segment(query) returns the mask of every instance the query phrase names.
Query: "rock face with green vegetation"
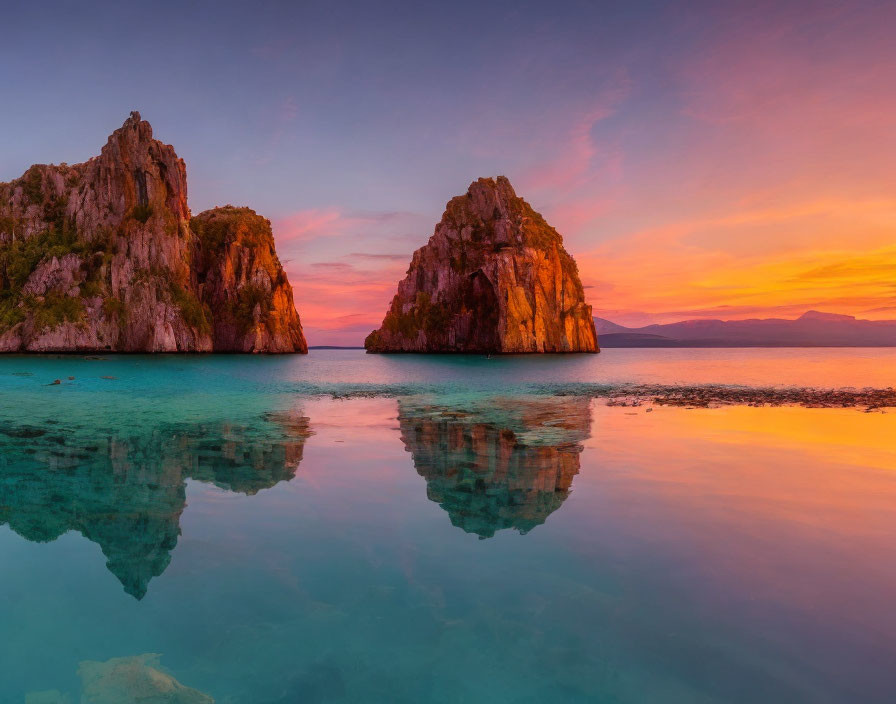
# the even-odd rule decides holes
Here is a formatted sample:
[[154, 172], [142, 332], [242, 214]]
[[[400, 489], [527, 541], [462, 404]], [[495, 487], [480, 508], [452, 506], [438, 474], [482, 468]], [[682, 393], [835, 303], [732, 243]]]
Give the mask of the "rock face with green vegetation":
[[574, 260], [564, 249], [561, 236], [525, 201], [517, 196], [507, 177], [474, 181], [464, 196], [452, 198], [429, 243], [414, 253], [406, 278], [402, 281], [380, 328], [369, 335], [364, 343], [368, 352], [546, 353], [598, 352], [597, 339], [590, 306], [584, 302], [584, 292]]
[[259, 351], [282, 353], [307, 352], [307, 346], [293, 301], [292, 289], [275, 251], [270, 222], [250, 209], [226, 206], [201, 213], [191, 220], [191, 228], [199, 240], [199, 256], [195, 259], [201, 299], [212, 312], [211, 326], [214, 349], [221, 351], [250, 352]]
[[307, 352], [307, 347], [293, 302], [292, 291], [275, 253], [270, 223], [248, 209], [218, 208], [192, 218], [187, 203], [186, 168], [172, 147], [153, 139], [151, 126], [135, 112], [110, 137], [99, 156], [77, 165], [34, 165], [20, 178], [0, 185], [0, 352]]

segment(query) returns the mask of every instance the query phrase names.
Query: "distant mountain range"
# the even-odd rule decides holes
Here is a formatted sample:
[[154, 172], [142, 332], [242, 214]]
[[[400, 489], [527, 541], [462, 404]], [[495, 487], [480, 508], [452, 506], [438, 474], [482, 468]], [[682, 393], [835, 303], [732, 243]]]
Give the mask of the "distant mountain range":
[[594, 317], [600, 347], [755, 347], [879, 347], [896, 346], [896, 320], [875, 321], [858, 319], [853, 316], [812, 311], [808, 311], [795, 320], [784, 319], [714, 320], [690, 320], [668, 324], [657, 324], [634, 328], [625, 327], [598, 317]]

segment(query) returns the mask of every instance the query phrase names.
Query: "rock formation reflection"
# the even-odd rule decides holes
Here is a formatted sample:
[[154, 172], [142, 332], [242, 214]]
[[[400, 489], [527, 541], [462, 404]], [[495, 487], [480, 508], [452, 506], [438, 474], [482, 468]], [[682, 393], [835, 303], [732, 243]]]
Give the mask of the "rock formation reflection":
[[141, 600], [151, 580], [165, 571], [180, 534], [179, 518], [186, 505], [186, 479], [192, 479], [249, 495], [293, 478], [310, 432], [308, 419], [298, 412], [267, 413], [244, 422], [178, 423], [172, 421], [99, 431], [93, 426], [67, 427], [50, 420], [41, 425], [14, 425], [6, 421], [0, 427], [0, 526], [7, 524], [17, 533], [30, 541], [49, 542], [73, 529], [99, 545], [107, 559], [107, 568], [119, 579], [127, 593]]
[[447, 511], [453, 525], [484, 538], [492, 537], [499, 530], [511, 528], [525, 534], [542, 523], [562, 505], [580, 468], [581, 443], [589, 437], [591, 424], [590, 399], [577, 397], [531, 397], [493, 398], [453, 400], [400, 400], [398, 417], [402, 439], [418, 472], [427, 481], [427, 496]]

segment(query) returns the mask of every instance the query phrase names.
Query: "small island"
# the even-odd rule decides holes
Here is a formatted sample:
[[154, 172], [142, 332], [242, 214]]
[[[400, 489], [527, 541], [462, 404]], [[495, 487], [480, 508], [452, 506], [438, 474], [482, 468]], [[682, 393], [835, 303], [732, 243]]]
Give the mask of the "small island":
[[186, 166], [171, 146], [154, 140], [151, 125], [135, 111], [109, 138], [100, 155], [78, 165], [34, 165], [21, 178], [0, 185], [0, 352], [198, 352], [307, 353], [307, 346], [293, 300], [292, 289], [277, 256], [269, 221], [247, 208], [222, 207], [192, 217], [187, 204]]
[[487, 353], [491, 354], [599, 352], [591, 307], [585, 303], [583, 289], [574, 259], [564, 249], [561, 235], [523, 199], [517, 196], [509, 180], [501, 175], [497, 179], [481, 178], [471, 184], [466, 194], [452, 199], [428, 243], [414, 253], [406, 278], [401, 282], [381, 327], [366, 338], [365, 347], [370, 353], [426, 352], [439, 353]]

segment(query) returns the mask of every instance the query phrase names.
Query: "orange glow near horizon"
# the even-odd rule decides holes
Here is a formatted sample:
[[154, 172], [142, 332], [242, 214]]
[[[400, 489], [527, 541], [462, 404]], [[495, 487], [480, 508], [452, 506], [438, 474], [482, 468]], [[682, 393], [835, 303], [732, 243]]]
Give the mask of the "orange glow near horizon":
[[[495, 165], [492, 173], [471, 172], [460, 184], [452, 179], [423, 212], [386, 214], [386, 219], [324, 209], [310, 210], [284, 222], [283, 243], [304, 241], [302, 252], [324, 260], [291, 271], [300, 312], [310, 328], [361, 341], [358, 329], [378, 326], [415, 249], [425, 244], [442, 212], [437, 205], [464, 191], [472, 179], [504, 172], [520, 194], [563, 235], [566, 248], [576, 260], [594, 314], [631, 327], [699, 318], [794, 318], [811, 309], [869, 319], [896, 319], [896, 132], [892, 127], [896, 110], [896, 59], [891, 47], [892, 9], [862, 13], [831, 5], [798, 13], [778, 5], [740, 14], [646, 70], [630, 62], [594, 67], [588, 83], [577, 83], [555, 110], [506, 114], [477, 110], [476, 129], [465, 131], [458, 162]], [[368, 259], [351, 259], [361, 246]]]
[[[795, 318], [810, 309], [854, 315], [866, 319], [896, 319], [896, 200], [848, 203], [818, 202], [792, 209], [741, 212], [728, 216], [666, 225], [608, 239], [587, 251], [588, 232], [586, 227], [565, 236], [566, 246], [577, 260], [587, 299], [597, 316], [632, 326], [697, 318], [739, 319], [776, 317]], [[391, 256], [378, 261], [322, 263], [312, 269], [295, 272], [291, 275], [304, 325], [318, 330], [321, 335], [344, 335], [333, 343], [360, 343], [367, 332], [377, 327], [409, 263], [414, 245], [409, 245], [407, 254]], [[562, 223], [564, 213], [557, 211], [552, 219]], [[428, 237], [426, 232], [415, 246], [422, 246]], [[591, 227], [601, 228], [600, 219]]]
[[[740, 218], [668, 227], [609, 242], [576, 257], [584, 283], [592, 287], [585, 292], [597, 315], [622, 323], [671, 322], [692, 318], [795, 318], [811, 308], [869, 319], [895, 319], [896, 311], [896, 201], [852, 206], [839, 204], [791, 215], [769, 214], [763, 219]], [[753, 241], [744, 246], [742, 239], [754, 237], [757, 232], [769, 240], [761, 245]], [[710, 231], [716, 239], [708, 241]]]
[[[689, 163], [689, 178], [675, 181], [676, 164], [634, 163], [629, 184], [618, 173], [625, 167], [597, 164], [591, 173], [583, 173], [581, 160], [572, 159], [570, 180], [559, 179], [555, 163], [548, 164], [550, 178], [539, 178], [536, 171], [513, 180], [516, 189], [562, 233], [566, 248], [575, 257], [594, 315], [632, 326], [700, 318], [795, 318], [811, 308], [869, 319], [896, 319], [896, 199], [886, 191], [896, 194], [896, 173], [890, 176], [885, 152], [872, 157], [876, 142], [873, 128], [855, 144], [858, 154], [832, 158], [831, 169], [838, 173], [819, 175], [813, 163], [803, 163], [803, 149], [787, 152], [785, 135], [745, 135], [727, 125], [722, 131], [728, 140], [757, 140], [761, 146], [753, 162], [776, 162], [780, 170], [771, 176], [740, 173], [712, 182], [717, 157], [708, 149]], [[314, 210], [275, 224], [275, 234], [285, 248], [318, 254], [324, 247], [338, 253], [290, 270], [303, 322], [331, 344], [360, 344], [365, 334], [379, 325], [416, 248], [425, 244], [442, 212], [423, 214], [398, 213], [375, 217]], [[581, 123], [569, 125], [569, 140], [594, 161], [598, 146], [582, 147]], [[868, 158], [863, 177], [849, 173], [858, 158]]]

